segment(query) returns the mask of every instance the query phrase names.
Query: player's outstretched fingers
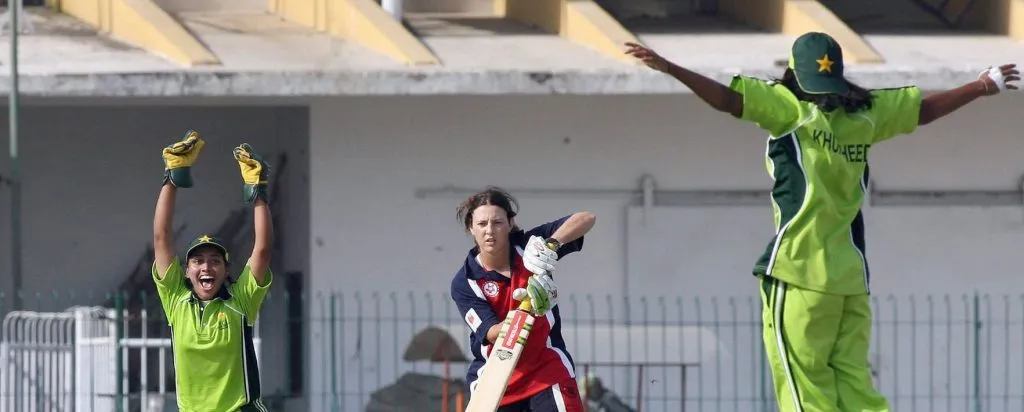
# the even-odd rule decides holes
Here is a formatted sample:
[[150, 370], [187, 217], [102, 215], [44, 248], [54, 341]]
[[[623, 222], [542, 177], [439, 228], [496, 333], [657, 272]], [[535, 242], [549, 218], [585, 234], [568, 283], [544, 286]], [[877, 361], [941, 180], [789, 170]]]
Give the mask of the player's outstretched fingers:
[[1008, 70], [1004, 70], [1004, 74], [1008, 89], [1013, 89], [1015, 90], [1019, 88], [1019, 86], [1012, 84], [1008, 84], [1011, 82], [1018, 82], [1021, 80], [1020, 71], [1016, 67], [1016, 65], [1007, 65], [1011, 67]]
[[1003, 75], [1005, 84], [1007, 89], [1017, 89], [1017, 87], [1009, 84], [1011, 82], [1015, 82], [1020, 80], [1020, 72], [1018, 68], [1017, 70], [1016, 64], [1005, 64], [1000, 67], [1001, 74]]
[[624, 44], [628, 47], [624, 54], [629, 54], [637, 58], [642, 59], [652, 57], [656, 54], [652, 50], [646, 47], [636, 43], [628, 42]]

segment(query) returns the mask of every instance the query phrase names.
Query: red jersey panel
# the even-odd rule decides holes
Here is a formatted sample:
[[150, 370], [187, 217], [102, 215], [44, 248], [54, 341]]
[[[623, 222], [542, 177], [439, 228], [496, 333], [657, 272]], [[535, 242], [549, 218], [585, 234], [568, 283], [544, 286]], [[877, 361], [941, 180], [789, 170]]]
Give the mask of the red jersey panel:
[[[545, 390], [555, 384], [574, 377], [573, 369], [563, 345], [554, 346], [550, 338], [553, 326], [559, 321], [554, 313], [550, 312], [544, 316], [536, 318], [520, 359], [510, 378], [502, 405], [513, 403]], [[514, 260], [511, 282], [484, 278], [475, 280], [499, 319], [505, 319], [509, 311], [515, 310], [520, 302], [512, 298], [513, 291], [518, 288], [525, 288], [531, 273], [523, 268], [521, 256]], [[494, 345], [487, 345], [484, 357], [488, 357]]]

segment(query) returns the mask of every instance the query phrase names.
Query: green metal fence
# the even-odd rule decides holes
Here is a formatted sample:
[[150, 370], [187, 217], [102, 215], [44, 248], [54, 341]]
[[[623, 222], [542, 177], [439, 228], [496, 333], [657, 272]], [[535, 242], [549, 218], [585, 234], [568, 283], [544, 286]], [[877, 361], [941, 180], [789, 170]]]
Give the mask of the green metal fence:
[[[443, 379], [448, 374], [448, 409], [454, 411], [466, 364], [455, 355], [469, 356], [468, 328], [444, 292], [328, 292], [292, 295], [271, 292], [260, 318], [261, 366], [268, 403], [281, 410], [340, 411], [441, 410]], [[594, 376], [626, 404], [639, 411], [775, 411], [771, 377], [765, 364], [760, 325], [760, 300], [755, 296], [721, 297], [629, 297], [566, 295], [561, 299], [562, 329], [579, 376]], [[23, 294], [24, 310], [12, 313], [10, 295], [0, 294], [4, 320], [0, 344], [0, 411], [66, 410], [62, 405], [77, 402], [80, 411], [134, 410], [157, 399], [173, 399], [173, 369], [167, 339], [169, 329], [152, 294], [47, 292]], [[1019, 411], [1024, 409], [1024, 295], [961, 294], [917, 296], [873, 296], [874, 325], [870, 358], [876, 383], [897, 411]], [[448, 334], [452, 347], [439, 346]], [[444, 352], [452, 362], [435, 361]]]

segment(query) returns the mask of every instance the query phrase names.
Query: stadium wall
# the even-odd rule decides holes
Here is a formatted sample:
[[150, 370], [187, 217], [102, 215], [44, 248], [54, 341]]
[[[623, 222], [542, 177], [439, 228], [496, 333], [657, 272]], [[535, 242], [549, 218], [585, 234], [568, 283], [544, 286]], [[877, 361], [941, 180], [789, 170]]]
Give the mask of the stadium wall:
[[[159, 149], [189, 127], [202, 131], [209, 141], [196, 171], [199, 186], [181, 196], [178, 217], [189, 220], [187, 234], [219, 224], [229, 211], [241, 205], [237, 169], [228, 152], [236, 142], [246, 140], [269, 155], [288, 153], [287, 194], [275, 210], [285, 214], [277, 273], [302, 272], [307, 293], [364, 292], [366, 319], [381, 316], [371, 304], [371, 294], [444, 293], [471, 243], [455, 221], [455, 207], [464, 195], [429, 191], [447, 186], [477, 188], [494, 183], [522, 193], [519, 224], [527, 226], [583, 209], [595, 212], [599, 220], [582, 253], [565, 260], [558, 271], [562, 290], [578, 296], [753, 297], [757, 290], [748, 269], [771, 235], [771, 212], [767, 205], [682, 207], [656, 202], [649, 210], [601, 190], [638, 190], [644, 174], [652, 177], [657, 190], [767, 190], [772, 182], [764, 170], [764, 133], [709, 109], [691, 95], [656, 96], [454, 96], [351, 97], [282, 102], [199, 100], [157, 106], [153, 102], [53, 101], [33, 103], [22, 112], [22, 165], [24, 177], [24, 285], [29, 296], [67, 290], [104, 292], [116, 286], [135, 263], [150, 238], [152, 209], [160, 176]], [[1015, 262], [1024, 227], [1021, 205], [949, 207], [867, 206], [868, 250], [878, 296], [919, 294], [1020, 293]], [[1024, 144], [1009, 126], [1024, 96], [1008, 95], [979, 102], [940, 122], [872, 149], [872, 175], [878, 190], [1017, 190]], [[328, 353], [338, 349], [340, 362], [358, 357], [368, 387], [393, 381], [404, 339], [383, 344], [357, 332], [341, 336], [342, 346], [326, 347], [323, 301], [308, 300], [306, 392], [314, 396], [327, 392], [324, 367], [356, 372], [329, 362]], [[263, 318], [264, 330], [282, 331], [285, 316], [281, 301], [271, 299]], [[438, 298], [431, 316], [449, 321], [459, 344], [464, 340], [454, 308]], [[264, 353], [280, 353], [286, 345], [280, 332], [265, 340]], [[284, 373], [264, 373], [269, 393], [286, 386]], [[264, 370], [280, 370], [284, 356], [264, 356]], [[0, 262], [9, 262], [9, 236], [0, 236]], [[9, 265], [0, 266], [0, 290], [10, 290]], [[9, 216], [6, 187], [0, 189], [0, 216]], [[609, 318], [637, 318], [616, 308]], [[9, 234], [9, 220], [0, 218], [0, 233]], [[0, 170], [10, 170], [7, 156], [2, 156]], [[352, 322], [361, 315], [352, 310], [345, 315]], [[39, 309], [63, 310], [52, 304]]]
[[[416, 196], [417, 190], [451, 186], [477, 188], [493, 183], [511, 189], [638, 189], [642, 175], [652, 175], [658, 189], [769, 190], [771, 182], [764, 165], [765, 135], [755, 127], [710, 110], [691, 95], [683, 96], [547, 97], [416, 97], [340, 99], [312, 105], [311, 166], [312, 192], [311, 287], [317, 290], [445, 290], [471, 243], [455, 221], [455, 209], [463, 195]], [[1024, 215], [1019, 207], [866, 206], [869, 252], [877, 290], [896, 293], [964, 291], [966, 273], [971, 273], [970, 290], [1001, 291], [1014, 286], [1015, 246], [1002, 236], [1021, 237]], [[1018, 190], [1024, 144], [1012, 131], [1009, 120], [1021, 95], [984, 100], [917, 132], [871, 148], [872, 177], [877, 190]], [[664, 235], [658, 248], [675, 253], [687, 253], [684, 246], [699, 230], [752, 235], [755, 250], [706, 250], [711, 256], [678, 255], [680, 260], [697, 259], [702, 264], [682, 274], [668, 290], [665, 285], [629, 289], [636, 295], [704, 291], [747, 294], [755, 290], [748, 270], [772, 234], [770, 207], [766, 205], [683, 209], [664, 213], [662, 218], [691, 229]], [[527, 226], [583, 209], [594, 211], [599, 219], [582, 253], [564, 261], [561, 287], [576, 293], [617, 293], [630, 278], [644, 277], [655, 268], [636, 266], [640, 273], [623, 274], [628, 256], [655, 257], [626, 246], [626, 199], [566, 191], [539, 197], [523, 193], [520, 225]], [[724, 225], [723, 220], [762, 222], [747, 233], [727, 227], [693, 227], [698, 217]], [[721, 239], [723, 248], [733, 241], [750, 247], [746, 239]]]
[[[366, 405], [373, 391], [424, 365], [400, 360], [415, 331], [430, 324], [449, 329], [466, 354], [467, 329], [444, 294], [471, 244], [455, 220], [455, 209], [465, 195], [432, 190], [497, 184], [517, 192], [523, 209], [517, 222], [526, 227], [579, 210], [592, 210], [598, 218], [582, 252], [563, 261], [558, 272], [567, 340], [578, 360], [598, 362], [666, 362], [674, 358], [657, 349], [668, 336], [681, 338], [668, 354], [695, 357], [697, 366], [687, 371], [687, 408], [718, 407], [758, 410], [773, 399], [760, 355], [758, 288], [749, 270], [773, 232], [768, 204], [681, 208], [656, 202], [649, 210], [607, 190], [639, 190], [642, 175], [651, 175], [658, 190], [768, 190], [772, 182], [764, 169], [765, 135], [755, 127], [711, 110], [693, 96], [418, 97], [337, 99], [311, 107], [311, 289], [323, 294], [311, 313], [328, 314], [310, 327], [310, 391], [313, 410], [340, 404], [344, 411]], [[879, 386], [897, 408], [915, 409], [919, 401], [939, 404], [933, 410], [963, 410], [962, 403], [979, 401], [996, 409], [1007, 392], [1006, 411], [1020, 406], [1015, 388], [1024, 378], [1010, 366], [1024, 362], [1020, 338], [1021, 288], [1017, 274], [1018, 246], [1024, 239], [1024, 213], [1019, 202], [1009, 206], [869, 206], [865, 208], [876, 314], [871, 359]], [[1014, 95], [981, 101], [940, 122], [871, 149], [872, 174], [877, 190], [966, 190], [1017, 192], [1024, 145], [1010, 127], [1013, 109], [1024, 96]], [[678, 402], [661, 404], [654, 399], [679, 399], [677, 368], [649, 371], [645, 410], [682, 410]], [[623, 397], [634, 393], [636, 367], [598, 370]], [[614, 343], [642, 330], [646, 337]], [[460, 377], [465, 366], [456, 363], [451, 372]], [[437, 364], [425, 370], [440, 375], [443, 369]], [[993, 296], [972, 302], [974, 292]], [[627, 330], [624, 320], [642, 325]], [[336, 372], [360, 376], [347, 380]]]

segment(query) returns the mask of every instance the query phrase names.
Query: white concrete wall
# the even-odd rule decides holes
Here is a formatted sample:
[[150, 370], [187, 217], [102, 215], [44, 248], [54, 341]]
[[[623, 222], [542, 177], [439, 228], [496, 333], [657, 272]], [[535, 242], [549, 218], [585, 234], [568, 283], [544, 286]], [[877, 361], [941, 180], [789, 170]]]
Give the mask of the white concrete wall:
[[[692, 96], [628, 97], [499, 97], [416, 97], [337, 99], [312, 106], [311, 288], [346, 293], [346, 300], [337, 302], [340, 316], [377, 313], [417, 318], [410, 322], [340, 321], [332, 341], [323, 329], [313, 326], [313, 377], [326, 377], [324, 349], [336, 350], [344, 371], [360, 373], [361, 380], [335, 383], [348, 391], [367, 392], [378, 382], [388, 384], [410, 365], [398, 361], [413, 330], [431, 323], [450, 324], [457, 341], [464, 345], [465, 335], [453, 306], [445, 306], [443, 295], [471, 244], [455, 220], [455, 209], [462, 197], [415, 198], [416, 189], [449, 185], [478, 188], [491, 183], [515, 189], [635, 189], [644, 173], [653, 175], [661, 189], [769, 189], [771, 182], [764, 169], [764, 133], [708, 108]], [[764, 207], [657, 208], [650, 227], [639, 226], [635, 212], [628, 227], [624, 198], [531, 197], [523, 195], [519, 224], [529, 226], [579, 210], [595, 211], [599, 219], [582, 252], [563, 261], [558, 272], [567, 317], [621, 318], [626, 313], [618, 296], [626, 290], [632, 297], [632, 318], [676, 324], [684, 318], [710, 327], [719, 315], [724, 329], [709, 330], [717, 344], [705, 345], [701, 356], [705, 396], [718, 382], [732, 382], [734, 364], [744, 393], [756, 386], [758, 373], [745, 369], [758, 362], [757, 300], [757, 286], [749, 269], [771, 235], [771, 210]], [[897, 380], [909, 379], [910, 361], [895, 365], [892, 355], [911, 353], [926, 357], [924, 326], [891, 329], [892, 318], [947, 319], [941, 299], [929, 313], [920, 294], [915, 312], [908, 311], [907, 294], [953, 293], [950, 310], [959, 317], [967, 308], [959, 295], [976, 291], [1017, 295], [1024, 291], [1017, 274], [1019, 245], [1024, 239], [1024, 207], [867, 207], [868, 250], [882, 323], [874, 359], [887, 392]], [[1023, 170], [1024, 144], [1011, 122], [1024, 96], [1010, 95], [975, 103], [939, 123], [875, 147], [871, 155], [873, 176], [879, 189], [1014, 189]], [[933, 359], [915, 358], [918, 376], [933, 375], [934, 382], [920, 381], [919, 392], [943, 383], [960, 389], [970, 370], [966, 363], [951, 364], [951, 376], [919, 369], [932, 362], [944, 370], [946, 358], [958, 361], [971, 341], [958, 320], [948, 341], [942, 324], [933, 331], [941, 336]], [[575, 353], [597, 353], [585, 321], [568, 332]], [[632, 348], [602, 349], [605, 357], [642, 359], [647, 342], [633, 342]], [[1022, 361], [1019, 344], [1011, 344], [1001, 356], [1011, 364]], [[352, 409], [366, 402], [349, 396], [343, 403]], [[585, 295], [595, 295], [596, 314], [590, 310]], [[898, 314], [886, 294], [900, 296]], [[615, 385], [628, 391], [632, 383], [623, 378]], [[669, 298], [664, 316], [657, 296]], [[1002, 298], [993, 298], [994, 311], [1002, 311]], [[362, 291], [362, 305], [352, 299], [352, 291]], [[610, 308], [603, 299], [608, 293], [617, 296]], [[1009, 377], [1016, 385], [1024, 379], [1014, 371]], [[433, 292], [441, 296], [428, 303], [423, 295]], [[684, 307], [676, 307], [675, 296], [685, 296]], [[727, 301], [737, 296], [737, 315]], [[399, 303], [389, 301], [388, 292], [397, 292]], [[1020, 312], [1021, 301], [1014, 301], [1013, 313]], [[1000, 377], [1004, 369], [984, 370]], [[726, 383], [724, 397], [734, 396]], [[728, 324], [734, 315], [743, 324]], [[998, 328], [993, 341], [1004, 339]], [[643, 241], [648, 234], [661, 242]]]
[[[707, 108], [691, 97], [552, 97], [370, 98], [313, 105], [312, 160], [313, 284], [317, 289], [444, 290], [471, 243], [454, 220], [459, 197], [416, 199], [415, 190], [450, 185], [475, 188], [494, 183], [511, 189], [560, 188], [630, 189], [638, 187], [641, 174], [650, 173], [661, 189], [769, 189], [771, 182], [764, 169], [764, 136], [758, 129]], [[873, 148], [871, 155], [872, 175], [878, 189], [947, 189], [1014, 190], [1024, 167], [1018, 161], [1024, 154], [1024, 142], [1014, 133], [1010, 121], [1018, 95], [980, 101], [942, 121]], [[947, 208], [868, 208], [869, 254], [875, 258], [876, 290], [898, 293], [918, 292], [926, 279], [948, 281], [927, 283], [934, 291], [963, 290], [961, 270], [935, 270], [918, 275], [922, 260], [954, 264], [969, 256], [1006, 257], [1016, 253], [1016, 246], [988, 242], [967, 250], [926, 253], [927, 246], [946, 247], [948, 239], [913, 234], [957, 224], [937, 222], [959, 215], [976, 225], [1011, 233], [1024, 232], [1024, 210], [1018, 218], [1011, 207], [1008, 216], [987, 207], [964, 214]], [[604, 280], [617, 285], [623, 280], [624, 199], [533, 198], [522, 196], [521, 225], [531, 225], [582, 209], [595, 211], [599, 219], [583, 253], [564, 261], [562, 287], [576, 293], [608, 293]], [[973, 277], [971, 284], [989, 292], [1016, 286], [1006, 266]], [[767, 221], [756, 242], [759, 246], [770, 238], [770, 208], [745, 207], [739, 212], [723, 207], [708, 214], [756, 213]], [[686, 281], [715, 284], [749, 280], [746, 273], [721, 273], [714, 276], [680, 279], [679, 292], [685, 291]], [[889, 259], [904, 256], [908, 248], [871, 247], [888, 239], [911, 241], [923, 249], [917, 260]], [[737, 259], [751, 265], [757, 254], [720, 251], [721, 260]], [[921, 220], [876, 224], [874, 217], [905, 214]], [[636, 294], [669, 293], [664, 289], [631, 290]], [[679, 242], [691, 234], [679, 232]], [[383, 275], [409, 273], [399, 278]]]
[[[261, 149], [294, 153], [290, 158], [283, 259], [278, 273], [293, 270], [309, 273], [307, 389], [315, 407], [334, 378], [336, 388], [367, 395], [409, 369], [441, 374], [441, 367], [401, 362], [409, 336], [428, 324], [446, 325], [463, 345], [466, 330], [443, 294], [471, 244], [454, 219], [460, 197], [414, 197], [417, 188], [497, 184], [512, 189], [631, 189], [648, 172], [662, 189], [767, 189], [771, 182], [763, 169], [763, 132], [710, 110], [691, 96], [628, 97], [508, 96], [502, 97], [415, 97], [318, 99], [311, 103], [307, 133], [304, 114], [275, 114], [272, 108], [101, 107], [97, 106], [26, 108], [22, 122], [25, 187], [25, 285], [32, 294], [71, 289], [109, 290], [121, 280], [149, 240], [152, 210], [160, 175], [159, 149], [189, 126], [204, 131], [210, 142], [196, 172], [200, 185], [181, 197], [180, 217], [189, 219], [190, 231], [215, 225], [240, 202], [236, 167], [228, 150], [242, 137]], [[679, 208], [661, 207], [648, 212], [655, 225], [641, 225], [635, 209], [629, 222], [624, 198], [522, 197], [521, 225], [531, 225], [585, 208], [598, 214], [598, 222], [583, 252], [563, 261], [558, 272], [567, 319], [624, 317], [621, 299], [608, 306], [605, 295], [632, 294], [630, 317], [651, 320], [647, 341], [661, 341], [678, 332], [670, 327], [685, 319], [703, 325], [682, 344], [704, 343], [683, 351], [700, 359], [704, 376], [690, 375], [692, 394], [700, 377], [707, 396], [718, 381], [732, 383], [732, 375], [710, 372], [739, 370], [744, 391], [756, 385], [759, 374], [745, 372], [757, 359], [756, 301], [747, 301], [757, 290], [748, 269], [771, 232], [768, 207]], [[881, 319], [895, 316], [885, 294], [951, 293], [954, 316], [965, 314], [960, 293], [993, 293], [992, 312], [1002, 314], [1001, 292], [1017, 296], [1024, 291], [1015, 274], [1024, 213], [1020, 207], [983, 208], [868, 207], [869, 249]], [[977, 102], [944, 121], [878, 147], [872, 153], [873, 176], [880, 189], [1015, 189], [1024, 147], [1011, 125], [1020, 94]], [[893, 353], [927, 354], [928, 330], [882, 323], [875, 355], [883, 384], [906, 379], [913, 368], [893, 362]], [[608, 347], [602, 333], [582, 320], [565, 333], [579, 359], [664, 357], [644, 341]], [[962, 319], [951, 330], [939, 323], [935, 362], [953, 356], [952, 376], [915, 369], [959, 389], [971, 370], [963, 360], [969, 337]], [[274, 336], [263, 349], [269, 390], [283, 387], [283, 309], [273, 302], [265, 313], [264, 336]], [[1019, 315], [991, 336], [999, 360], [988, 372], [1002, 378], [1000, 366], [1021, 364]], [[7, 190], [0, 190], [0, 291], [10, 291]], [[900, 306], [899, 318], [929, 318], [921, 296], [916, 314]], [[739, 297], [736, 317], [745, 323], [732, 324], [728, 296]], [[325, 293], [340, 291], [332, 317]], [[946, 310], [939, 299], [931, 313], [944, 322]], [[1017, 370], [1007, 375], [1012, 388], [1022, 387]], [[716, 298], [722, 322], [715, 327], [712, 298]], [[354, 408], [368, 400], [349, 396], [343, 401]], [[0, 155], [0, 175], [9, 171], [8, 157]], [[641, 239], [663, 239], [663, 243], [641, 248]], [[614, 386], [627, 390], [633, 385], [622, 377]], [[461, 377], [464, 365], [454, 364], [451, 373]], [[1014, 300], [1011, 314], [1021, 314], [1020, 301]], [[1003, 330], [1010, 330], [1010, 345], [1003, 345]], [[667, 297], [663, 315], [657, 296]], [[594, 314], [585, 295], [593, 294]], [[677, 306], [675, 296], [690, 298]]]

